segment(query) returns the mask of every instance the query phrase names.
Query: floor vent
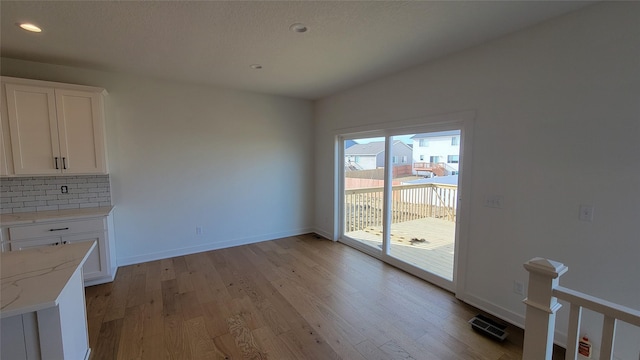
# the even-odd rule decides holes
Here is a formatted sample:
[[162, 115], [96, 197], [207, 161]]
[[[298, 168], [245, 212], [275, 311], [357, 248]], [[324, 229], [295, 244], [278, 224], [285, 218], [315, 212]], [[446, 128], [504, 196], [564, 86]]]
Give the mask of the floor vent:
[[506, 326], [498, 323], [485, 316], [479, 314], [472, 318], [469, 322], [474, 330], [482, 334], [494, 339], [501, 341], [505, 340], [508, 334], [505, 330]]

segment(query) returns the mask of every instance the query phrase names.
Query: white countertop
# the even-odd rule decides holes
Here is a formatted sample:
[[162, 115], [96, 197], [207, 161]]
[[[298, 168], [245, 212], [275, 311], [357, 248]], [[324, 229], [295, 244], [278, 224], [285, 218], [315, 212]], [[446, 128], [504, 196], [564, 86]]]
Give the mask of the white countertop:
[[7, 226], [27, 224], [49, 221], [65, 220], [86, 218], [103, 216], [107, 216], [112, 210], [114, 206], [110, 206], [106, 207], [100, 207], [60, 210], [33, 212], [6, 214], [0, 215], [0, 226]]
[[21, 251], [6, 252], [0, 254], [0, 318], [4, 318], [19, 315], [52, 307], [57, 305], [59, 296], [73, 274], [80, 269], [86, 260], [91, 250], [96, 246], [95, 242], [81, 242], [79, 243], [30, 249]]

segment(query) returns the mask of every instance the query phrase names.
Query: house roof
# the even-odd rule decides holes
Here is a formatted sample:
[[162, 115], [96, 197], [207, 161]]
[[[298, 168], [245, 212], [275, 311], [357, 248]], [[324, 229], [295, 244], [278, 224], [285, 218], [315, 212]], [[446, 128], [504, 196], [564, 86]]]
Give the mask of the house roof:
[[356, 144], [350, 147], [345, 150], [345, 155], [367, 155], [374, 156], [382, 152], [384, 152], [385, 148], [385, 141], [377, 141], [375, 142], [371, 142], [364, 144]]
[[416, 139], [429, 138], [437, 137], [450, 136], [460, 135], [460, 130], [451, 130], [447, 131], [443, 131], [426, 133], [417, 134], [410, 138], [412, 139]]
[[[360, 155], [358, 156], [376, 155], [385, 151], [385, 141], [376, 141], [363, 144], [356, 144], [349, 147], [345, 150], [345, 155]], [[395, 146], [399, 144], [406, 146], [407, 148], [412, 149], [412, 147], [405, 143], [399, 140], [395, 140], [393, 144]]]

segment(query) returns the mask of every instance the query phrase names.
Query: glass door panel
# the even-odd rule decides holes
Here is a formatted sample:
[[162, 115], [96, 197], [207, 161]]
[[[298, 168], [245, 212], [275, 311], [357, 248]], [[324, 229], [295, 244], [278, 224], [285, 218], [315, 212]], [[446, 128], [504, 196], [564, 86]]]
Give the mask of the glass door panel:
[[344, 213], [344, 235], [377, 251], [381, 251], [383, 242], [383, 205], [385, 162], [385, 138], [360, 138], [344, 141]]
[[[453, 281], [455, 237], [458, 190], [458, 166], [460, 130], [416, 134], [409, 134], [391, 137], [391, 148], [393, 164], [392, 178], [391, 219], [389, 255], [403, 262], [427, 271], [447, 280]], [[406, 156], [410, 161], [402, 161]]]

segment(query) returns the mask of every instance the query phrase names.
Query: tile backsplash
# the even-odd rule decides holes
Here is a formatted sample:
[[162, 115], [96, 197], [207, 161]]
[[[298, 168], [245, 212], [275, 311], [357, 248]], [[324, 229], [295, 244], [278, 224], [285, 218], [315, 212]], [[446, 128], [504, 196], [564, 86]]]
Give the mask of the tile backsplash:
[[[111, 202], [109, 175], [80, 175], [74, 176], [30, 177], [16, 177], [0, 179], [0, 214], [54, 210], [72, 209], [89, 207], [110, 206]], [[67, 186], [68, 193], [62, 193], [61, 186]]]

